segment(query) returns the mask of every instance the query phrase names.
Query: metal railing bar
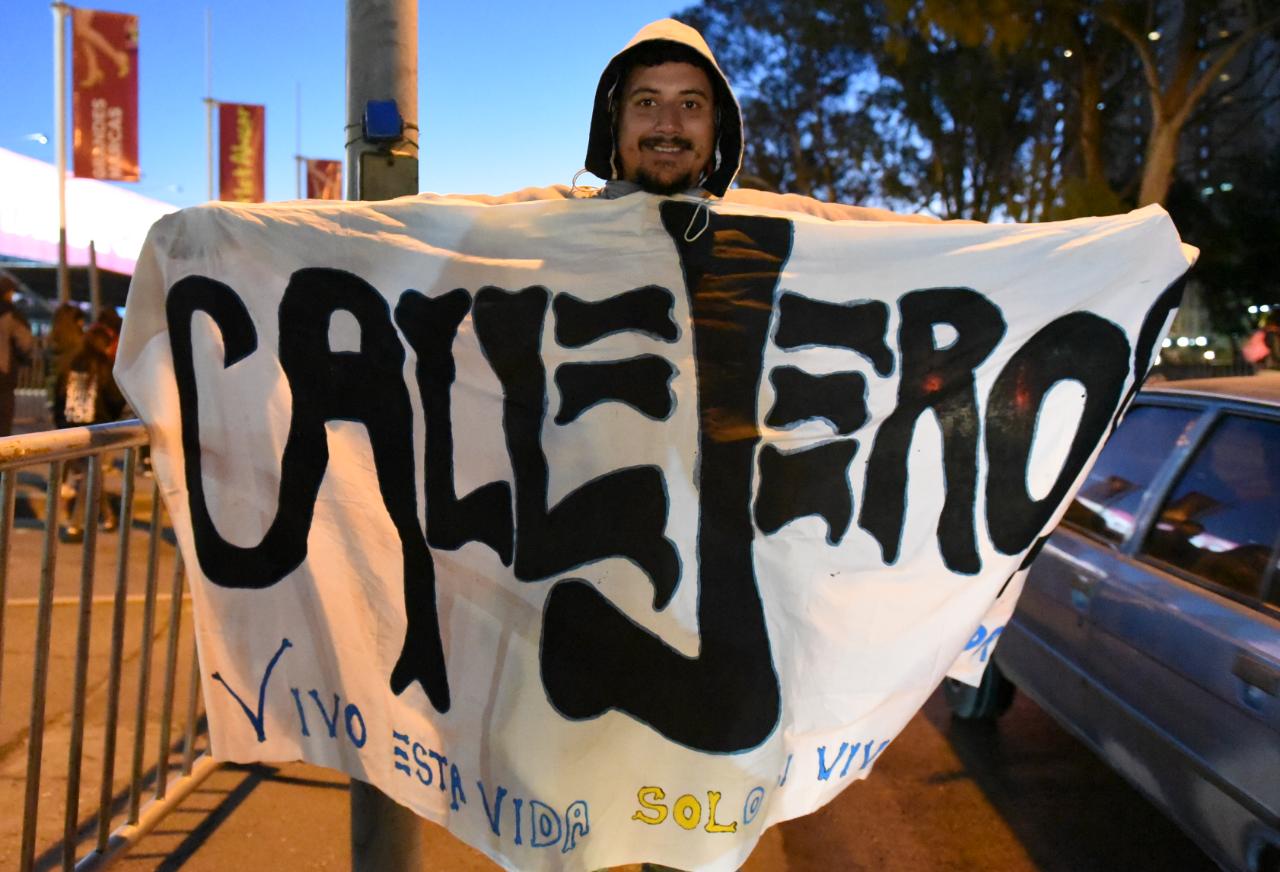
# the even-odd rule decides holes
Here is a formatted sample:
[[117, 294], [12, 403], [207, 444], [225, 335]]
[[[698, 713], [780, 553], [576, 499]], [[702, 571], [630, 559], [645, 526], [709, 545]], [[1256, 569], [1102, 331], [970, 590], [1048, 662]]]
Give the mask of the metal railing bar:
[[[44, 704], [49, 662], [52, 615], [51, 601], [56, 564], [57, 542], [56, 517], [47, 514], [42, 558], [40, 586], [40, 605], [38, 609], [33, 674], [31, 712], [29, 733], [22, 838], [20, 852], [20, 872], [31, 872], [34, 857], [44, 732]], [[60, 460], [50, 463], [46, 494], [47, 506], [56, 507], [61, 484], [63, 464]]]
[[[38, 596], [28, 598], [11, 598], [7, 605], [12, 608], [36, 608], [39, 604]], [[78, 606], [80, 601], [78, 596], [66, 596], [60, 595], [52, 597], [52, 603], [54, 607]], [[100, 604], [114, 604], [116, 596], [112, 595], [93, 596], [92, 601], [95, 605]], [[141, 594], [126, 596], [125, 600], [127, 604], [138, 604], [145, 602], [145, 596]], [[167, 603], [171, 597], [167, 594], [157, 594], [156, 601], [162, 603]], [[184, 603], [191, 600], [191, 594], [183, 594]]]
[[144, 425], [136, 419], [114, 423], [39, 432], [0, 438], [0, 469], [4, 469], [72, 458], [107, 449], [120, 449], [148, 444], [148, 435]]
[[104, 869], [122, 854], [126, 852], [157, 826], [168, 813], [178, 806], [210, 775], [219, 768], [219, 764], [206, 752], [195, 761], [191, 774], [176, 779], [166, 797], [153, 799], [147, 803], [136, 820], [120, 827], [112, 834], [106, 848], [92, 851], [75, 865], [76, 872], [94, 872]]
[[142, 627], [137, 705], [135, 717], [134, 742], [131, 772], [128, 824], [134, 825], [138, 823], [141, 804], [141, 787], [146, 727], [146, 718], [149, 693], [152, 639], [153, 634], [158, 562], [158, 545], [162, 514], [158, 482], [153, 479], [152, 496], [153, 504], [148, 546], [148, 553]]
[[198, 656], [198, 646], [195, 636], [193, 620], [193, 627], [191, 653], [191, 664], [186, 711], [186, 725], [183, 757], [182, 774], [188, 776], [191, 772], [195, 757], [195, 743], [197, 728], [197, 711], [201, 678]]
[[[102, 455], [92, 455], [88, 459], [81, 487], [84, 500], [82, 563], [80, 577], [80, 608], [78, 618], [68, 762], [63, 835], [63, 872], [73, 872], [75, 857], [74, 850], [79, 812], [79, 793], [83, 752], [84, 716], [91, 627], [92, 597], [95, 569], [99, 501], [102, 483]], [[47, 516], [52, 526], [52, 516]]]
[[170, 603], [169, 628], [161, 717], [157, 781], [155, 797], [163, 800], [166, 791], [169, 767], [169, 746], [171, 734], [182, 605], [182, 596], [184, 569], [180, 551], [175, 551], [174, 558], [172, 596]]
[[[55, 841], [35, 856], [34, 866], [37, 871], [52, 868], [60, 859], [62, 848], [62, 841]], [[77, 830], [77, 842], [93, 841], [97, 822], [97, 811], [82, 817]], [[129, 794], [127, 784], [113, 794], [110, 799], [113, 816], [121, 815], [126, 812]], [[144, 781], [149, 781], [155, 777], [155, 766], [150, 766], [144, 774]], [[171, 753], [178, 753], [182, 750], [176, 741]], [[153, 800], [149, 799], [143, 806], [144, 811]], [[175, 789], [176, 781], [170, 787], [170, 794]], [[85, 853], [91, 853], [97, 850], [96, 846]], [[122, 824], [122, 827], [130, 825]]]
[[[12, 526], [16, 494], [16, 472], [6, 470], [0, 473], [0, 692], [3, 687], [4, 635], [7, 598], [7, 586]], [[0, 694], [0, 705], [3, 699]]]
[[104, 737], [97, 844], [97, 851], [105, 851], [111, 831], [112, 809], [112, 798], [114, 790], [114, 763], [118, 724], [128, 580], [128, 565], [138, 448], [128, 448], [125, 453], [122, 488], [118, 549], [112, 622], [112, 630]]

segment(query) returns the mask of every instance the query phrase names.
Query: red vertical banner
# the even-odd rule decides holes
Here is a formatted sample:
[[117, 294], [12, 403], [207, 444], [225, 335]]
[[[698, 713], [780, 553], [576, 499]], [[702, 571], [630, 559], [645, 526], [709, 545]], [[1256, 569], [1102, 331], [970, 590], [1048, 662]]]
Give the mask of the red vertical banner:
[[138, 16], [76, 8], [72, 10], [73, 56], [73, 162], [74, 176], [115, 181], [139, 181], [138, 114]]
[[319, 159], [306, 159], [306, 195], [308, 199], [336, 200], [343, 199], [342, 190], [342, 164], [341, 160]]
[[264, 142], [265, 138], [265, 107], [261, 105], [219, 103], [219, 198], [224, 201], [247, 202], [262, 202], [265, 198]]

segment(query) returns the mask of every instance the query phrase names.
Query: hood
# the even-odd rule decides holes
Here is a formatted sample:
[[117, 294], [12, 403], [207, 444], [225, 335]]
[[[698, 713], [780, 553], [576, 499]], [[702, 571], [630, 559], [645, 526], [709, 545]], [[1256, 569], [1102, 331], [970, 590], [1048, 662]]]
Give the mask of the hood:
[[619, 179], [615, 156], [614, 128], [611, 101], [620, 82], [622, 71], [628, 68], [628, 55], [643, 43], [665, 41], [687, 46], [709, 61], [712, 71], [711, 76], [719, 118], [712, 171], [701, 186], [716, 196], [723, 196], [741, 167], [743, 155], [743, 132], [740, 108], [727, 80], [702, 36], [695, 29], [672, 19], [661, 19], [643, 27], [620, 52], [613, 57], [602, 73], [596, 92], [585, 165], [588, 171], [605, 180]]

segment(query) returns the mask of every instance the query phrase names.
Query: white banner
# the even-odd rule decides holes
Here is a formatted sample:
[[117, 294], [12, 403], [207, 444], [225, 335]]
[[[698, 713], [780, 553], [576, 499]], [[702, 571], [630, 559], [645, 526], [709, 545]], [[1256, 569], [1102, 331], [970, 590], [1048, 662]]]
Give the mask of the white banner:
[[153, 228], [131, 289], [116, 374], [153, 436], [153, 461], [189, 572], [214, 756], [235, 761], [307, 759], [367, 781], [510, 868], [587, 870], [647, 860], [687, 869], [737, 869], [768, 825], [812, 811], [868, 772], [947, 672], [976, 680], [1017, 594], [1023, 563], [1052, 525], [1155, 356], [1190, 260], [1163, 210], [1037, 226], [831, 222], [777, 211], [638, 196], [492, 206], [422, 197], [387, 202], [199, 206], [164, 218]]

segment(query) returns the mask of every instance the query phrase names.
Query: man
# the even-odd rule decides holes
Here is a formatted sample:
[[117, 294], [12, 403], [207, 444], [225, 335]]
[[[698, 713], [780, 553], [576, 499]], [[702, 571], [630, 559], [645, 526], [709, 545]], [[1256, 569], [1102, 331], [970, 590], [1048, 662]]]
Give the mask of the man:
[[13, 306], [13, 297], [18, 285], [10, 277], [0, 274], [0, 436], [11, 436], [15, 407], [15, 392], [19, 367], [30, 361], [34, 342], [32, 334], [26, 322]]
[[702, 36], [694, 29], [670, 18], [645, 25], [605, 67], [596, 90], [584, 170], [606, 181], [600, 190], [566, 185], [527, 188], [501, 195], [422, 195], [429, 198], [460, 199], [492, 205], [535, 200], [573, 198], [615, 198], [641, 192], [657, 195], [685, 194], [709, 201], [719, 197], [729, 203], [796, 212], [833, 220], [868, 220], [937, 223], [933, 216], [896, 214], [882, 209], [822, 202], [807, 196], [730, 188], [744, 158], [744, 134], [740, 108], [728, 81]]
[[599, 196], [612, 198], [640, 191], [661, 195], [686, 194], [723, 197], [742, 162], [743, 146], [741, 112], [726, 79], [702, 37], [694, 29], [668, 18], [645, 26], [605, 68], [597, 88], [585, 168], [607, 182]]

